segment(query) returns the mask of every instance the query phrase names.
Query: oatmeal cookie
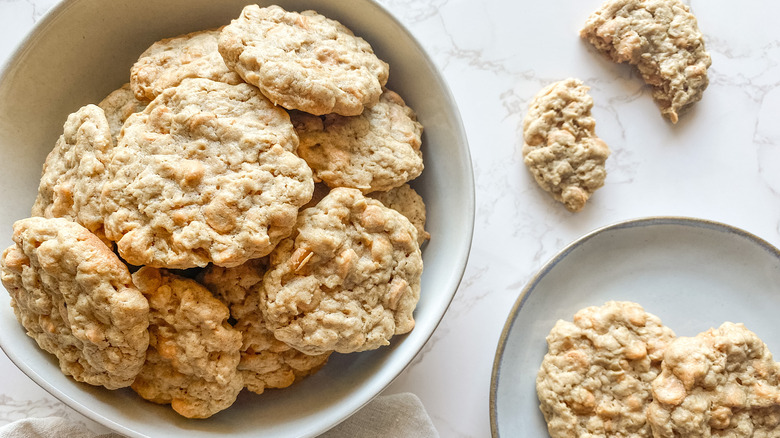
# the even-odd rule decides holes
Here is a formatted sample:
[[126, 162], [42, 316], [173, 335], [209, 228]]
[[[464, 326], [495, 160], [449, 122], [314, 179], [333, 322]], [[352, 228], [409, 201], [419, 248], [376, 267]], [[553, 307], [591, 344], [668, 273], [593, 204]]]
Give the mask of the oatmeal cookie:
[[426, 216], [426, 208], [422, 198], [411, 186], [406, 184], [385, 192], [374, 192], [368, 195], [368, 196], [381, 202], [387, 207], [395, 210], [407, 217], [417, 230], [418, 242], [421, 245], [430, 238], [430, 234], [425, 230]]
[[320, 117], [300, 112], [292, 112], [291, 117], [300, 141], [298, 153], [312, 168], [315, 178], [323, 181], [330, 187], [355, 187], [364, 193], [389, 190], [419, 176], [423, 169], [423, 159], [420, 149], [423, 126], [416, 120], [415, 112], [406, 105], [401, 97], [393, 91], [385, 90], [377, 104], [365, 109], [361, 115], [350, 117], [331, 114]]
[[235, 85], [243, 82], [240, 76], [235, 72], [227, 68], [218, 50], [218, 38], [222, 28], [218, 28], [189, 33], [171, 38], [164, 39], [153, 44], [143, 53], [132, 67], [130, 81], [132, 89], [137, 99], [143, 101], [151, 101], [169, 87], [178, 86], [185, 78], [203, 78]]
[[711, 329], [694, 337], [680, 337], [668, 346], [664, 354], [661, 373], [652, 383], [653, 401], [648, 409], [648, 421], [656, 438], [673, 437], [746, 437], [767, 438], [780, 436], [780, 365], [774, 361], [766, 345], [753, 333], [740, 324], [726, 322], [717, 329]]
[[652, 437], [650, 426], [646, 420], [646, 409], [652, 399], [650, 384], [660, 372], [664, 348], [675, 338], [673, 332], [661, 324], [659, 318], [646, 312], [636, 303], [611, 301], [600, 307], [589, 307], [576, 312], [573, 322], [559, 320], [547, 337], [548, 351], [544, 358], [536, 380], [537, 394], [551, 437]]
[[2, 253], [2, 282], [9, 293], [16, 317], [41, 348], [57, 357], [61, 370], [78, 381], [113, 389], [129, 386], [142, 367], [149, 342], [148, 327], [149, 305], [139, 290], [134, 287], [127, 268], [110, 249], [84, 227], [67, 219], [34, 217], [18, 221], [14, 224], [13, 245]]
[[423, 266], [416, 229], [403, 215], [384, 206], [378, 201], [364, 197], [357, 189], [335, 188], [316, 206], [300, 213], [294, 234], [281, 242], [270, 256], [271, 267], [264, 277], [260, 306], [267, 325], [276, 338], [307, 354], [321, 354], [331, 350], [344, 353], [374, 349], [388, 344], [392, 335], [407, 333], [414, 327], [413, 312], [419, 298], [421, 273]]
[[570, 78], [549, 85], [540, 91], [531, 102], [523, 124], [524, 145], [522, 151], [525, 163], [539, 185], [570, 211], [576, 212], [581, 210], [594, 191], [603, 186], [606, 176], [605, 162], [610, 154], [610, 149], [595, 133], [595, 122], [590, 112], [594, 102], [587, 92], [590, 89], [577, 79]]
[[109, 125], [103, 110], [97, 106], [89, 104], [69, 115], [63, 129], [63, 133], [59, 138], [53, 150], [49, 153], [43, 166], [37, 197], [32, 208], [31, 216], [71, 218], [85, 227], [110, 246], [104, 234], [104, 215], [98, 198], [107, 178], [107, 167], [114, 144]]
[[711, 64], [711, 58], [705, 47], [703, 36], [698, 27], [697, 21], [687, 5], [680, 0], [608, 0], [589, 17], [580, 35], [613, 61], [619, 63], [626, 62], [636, 66], [647, 84], [653, 87], [653, 97], [661, 108], [661, 112], [673, 123], [678, 122], [678, 113], [701, 99], [703, 91], [708, 87], [707, 70]]
[[142, 111], [147, 106], [147, 102], [138, 101], [135, 96], [130, 87], [128, 82], [121, 87], [111, 93], [102, 100], [98, 105], [104, 112], [107, 119], [112, 137], [115, 143], [117, 142], [124, 123], [130, 115]]
[[259, 306], [260, 289], [263, 275], [267, 268], [267, 258], [249, 261], [237, 267], [225, 268], [209, 265], [201, 276], [202, 283], [208, 287], [214, 295], [228, 306], [235, 321], [234, 328], [242, 333], [241, 359], [238, 368], [243, 377], [245, 386], [251, 391], [260, 394], [267, 388], [284, 388], [319, 370], [327, 361], [330, 352], [317, 355], [307, 355], [274, 338], [272, 332], [266, 328]]
[[146, 362], [132, 385], [132, 389], [145, 399], [160, 404], [170, 404], [177, 413], [189, 418], [206, 418], [232, 405], [244, 385], [237, 368], [240, 358], [241, 334], [228, 323], [229, 312], [226, 306], [212, 296], [206, 288], [193, 280], [184, 278], [156, 268], [144, 267], [133, 274], [133, 281], [148, 300], [150, 308], [149, 327], [150, 339]]
[[130, 264], [182, 269], [214, 263], [221, 266], [236, 266], [250, 259], [267, 255], [280, 240], [292, 231], [299, 207], [310, 200], [313, 189], [312, 173], [306, 163], [295, 154], [297, 138], [286, 111], [274, 106], [253, 87], [247, 84], [231, 85], [204, 79], [185, 79], [179, 86], [167, 89], [142, 112], [132, 115], [125, 124], [122, 138], [113, 153], [109, 171], [111, 178], [104, 188], [101, 199], [106, 213], [105, 226], [108, 237], [116, 242], [120, 255]]
[[258, 87], [271, 101], [288, 109], [296, 109], [318, 115], [335, 113], [347, 116], [359, 115], [364, 109], [377, 103], [388, 78], [388, 65], [376, 57], [370, 45], [337, 21], [329, 19], [313, 11], [289, 12], [275, 5], [263, 8], [253, 4], [245, 7], [240, 16], [224, 28], [219, 38], [219, 49], [228, 67], [238, 72], [245, 81]]

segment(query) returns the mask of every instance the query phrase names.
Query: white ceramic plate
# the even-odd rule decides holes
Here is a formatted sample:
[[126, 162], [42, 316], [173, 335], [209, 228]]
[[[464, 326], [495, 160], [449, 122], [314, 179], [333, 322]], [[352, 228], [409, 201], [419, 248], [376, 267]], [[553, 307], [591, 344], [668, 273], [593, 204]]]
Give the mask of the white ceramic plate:
[[688, 218], [650, 218], [627, 221], [597, 230], [579, 239], [564, 249], [541, 269], [522, 292], [508, 318], [497, 349], [491, 385], [491, 429], [494, 437], [547, 436], [546, 424], [538, 406], [535, 388], [536, 375], [547, 348], [545, 338], [558, 319], [571, 320], [576, 310], [593, 305], [601, 305], [610, 300], [626, 300], [638, 302], [649, 312], [656, 315], [679, 336], [692, 336], [727, 321], [742, 322], [764, 340], [776, 356], [780, 355], [780, 332], [777, 328], [777, 315], [780, 308], [780, 252], [770, 244], [746, 232], [724, 224]]
[[[422, 150], [426, 158], [424, 174], [412, 183], [426, 201], [431, 241], [425, 246], [421, 298], [415, 313], [416, 327], [410, 334], [394, 338], [391, 346], [359, 354], [335, 355], [319, 373], [287, 389], [256, 395], [244, 392], [232, 407], [204, 421], [185, 420], [169, 408], [143, 401], [129, 389], [110, 391], [75, 382], [61, 373], [54, 357], [40, 350], [19, 325], [10, 308], [8, 293], [0, 290], [0, 345], [11, 360], [40, 386], [81, 413], [125, 435], [194, 438], [218, 434], [236, 437], [313, 437], [343, 420], [377, 395], [412, 361], [436, 328], [453, 297], [462, 276], [470, 249], [474, 215], [474, 186], [468, 146], [455, 101], [430, 58], [404, 27], [379, 5], [369, 0], [281, 0], [258, 2], [263, 6], [274, 2], [290, 10], [314, 9], [345, 24], [372, 45], [378, 55], [391, 65], [388, 87], [398, 92], [417, 113], [425, 127]], [[247, 0], [112, 0], [65, 0], [56, 5], [38, 24], [12, 57], [0, 75], [0, 189], [0, 251], [11, 244], [11, 223], [28, 215], [37, 191], [42, 163], [60, 134], [67, 115], [87, 103], [95, 103], [129, 80], [129, 69], [145, 48], [158, 39], [228, 23], [240, 13]]]

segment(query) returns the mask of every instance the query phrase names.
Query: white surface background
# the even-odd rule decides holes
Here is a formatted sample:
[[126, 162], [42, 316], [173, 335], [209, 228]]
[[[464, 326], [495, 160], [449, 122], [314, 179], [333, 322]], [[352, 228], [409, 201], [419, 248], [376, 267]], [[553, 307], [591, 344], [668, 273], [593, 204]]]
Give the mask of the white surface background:
[[[780, 28], [776, 24], [780, 3], [755, 0], [742, 1], [737, 8], [728, 0], [691, 1], [691, 7], [697, 16], [714, 63], [709, 72], [711, 82], [702, 100], [674, 126], [663, 119], [640, 78], [629, 66], [608, 63], [577, 36], [589, 13], [599, 7], [601, 0], [559, 0], [540, 2], [499, 0], [381, 0], [386, 7], [413, 32], [443, 72], [460, 107], [474, 162], [477, 212], [472, 253], [461, 287], [437, 331], [409, 368], [385, 392], [390, 393], [409, 391], [418, 394], [443, 437], [489, 437], [489, 386], [494, 353], [505, 320], [517, 296], [536, 270], [565, 245], [593, 229], [622, 220], [654, 215], [678, 215], [700, 217], [740, 227], [776, 245], [780, 243]], [[606, 185], [595, 194], [583, 211], [572, 215], [538, 188], [523, 164], [521, 156], [521, 124], [529, 99], [545, 84], [571, 76], [579, 77], [591, 86], [597, 134], [612, 148]], [[42, 390], [16, 368], [4, 355], [0, 355], [0, 425], [28, 416], [65, 415], [88, 422]], [[56, 2], [52, 0], [0, 0], [0, 62], [4, 62], [32, 26]], [[780, 345], [769, 345], [772, 350], [780, 353]]]

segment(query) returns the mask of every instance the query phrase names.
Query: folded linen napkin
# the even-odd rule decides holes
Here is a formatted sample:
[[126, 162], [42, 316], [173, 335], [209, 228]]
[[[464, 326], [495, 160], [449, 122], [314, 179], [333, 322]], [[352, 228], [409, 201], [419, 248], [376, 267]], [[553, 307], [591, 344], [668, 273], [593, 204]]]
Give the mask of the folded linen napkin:
[[[356, 438], [380, 436], [390, 438], [438, 438], [439, 436], [420, 400], [416, 395], [409, 393], [403, 393], [377, 397], [352, 416], [318, 438]], [[125, 438], [117, 433], [96, 434], [88, 430], [83, 424], [61, 417], [47, 417], [43, 418], [29, 418], [15, 421], [0, 428], [0, 438]]]

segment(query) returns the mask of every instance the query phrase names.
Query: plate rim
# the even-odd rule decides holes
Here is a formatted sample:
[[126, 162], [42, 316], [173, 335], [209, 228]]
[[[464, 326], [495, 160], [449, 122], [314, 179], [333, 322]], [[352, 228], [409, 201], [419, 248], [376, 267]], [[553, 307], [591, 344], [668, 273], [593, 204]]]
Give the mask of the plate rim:
[[558, 251], [533, 274], [521, 291], [508, 314], [497, 343], [491, 374], [489, 405], [491, 437], [496, 438], [500, 437], [497, 415], [497, 404], [496, 400], [500, 375], [500, 365], [502, 361], [508, 335], [517, 319], [519, 313], [531, 293], [543, 278], [560, 262], [573, 251], [592, 239], [609, 231], [650, 226], [665, 225], [678, 225], [695, 228], [701, 228], [733, 234], [751, 241], [780, 259], [780, 249], [766, 240], [744, 229], [715, 220], [685, 216], [648, 216], [623, 220], [599, 227], [575, 239]]

